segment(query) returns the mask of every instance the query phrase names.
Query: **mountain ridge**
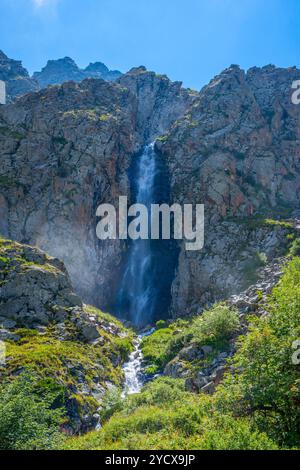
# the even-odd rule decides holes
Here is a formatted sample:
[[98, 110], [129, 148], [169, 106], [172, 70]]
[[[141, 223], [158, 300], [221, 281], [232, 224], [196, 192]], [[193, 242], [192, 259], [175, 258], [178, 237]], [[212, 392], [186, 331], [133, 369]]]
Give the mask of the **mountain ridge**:
[[11, 102], [27, 93], [40, 90], [50, 85], [58, 85], [70, 81], [79, 82], [87, 78], [97, 78], [112, 81], [116, 80], [123, 74], [117, 70], [109, 70], [107, 66], [101, 62], [90, 63], [86, 68], [80, 69], [77, 65], [74, 60], [69, 57], [53, 60], [48, 60], [47, 64], [38, 72], [34, 72], [32, 77], [19, 60], [11, 59], [0, 49], [0, 80], [5, 81], [7, 86], [7, 101]]

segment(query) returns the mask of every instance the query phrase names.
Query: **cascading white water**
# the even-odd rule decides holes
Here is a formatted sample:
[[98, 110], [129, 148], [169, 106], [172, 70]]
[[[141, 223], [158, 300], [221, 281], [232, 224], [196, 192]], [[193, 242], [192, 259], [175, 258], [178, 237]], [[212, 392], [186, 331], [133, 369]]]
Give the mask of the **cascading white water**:
[[124, 364], [123, 370], [125, 379], [124, 384], [124, 390], [122, 396], [124, 397], [130, 394], [139, 393], [142, 387], [143, 383], [142, 373], [141, 369], [142, 365], [142, 358], [143, 358], [140, 346], [142, 338], [138, 336], [134, 343], [134, 351], [130, 355], [127, 363]]
[[[151, 321], [153, 317], [153, 311], [155, 304], [154, 300], [156, 293], [154, 278], [153, 257], [153, 251], [151, 248], [151, 240], [136, 240], [131, 243], [126, 269], [123, 277], [119, 294], [119, 303], [122, 307], [130, 321], [137, 327], [144, 325]], [[154, 203], [154, 187], [157, 168], [156, 155], [154, 149], [154, 143], [145, 147], [143, 153], [139, 158], [135, 181], [135, 202], [145, 205], [148, 209], [150, 214], [151, 203]]]
[[124, 378], [125, 376], [124, 387], [122, 397], [124, 398], [128, 395], [132, 394], [139, 393], [145, 381], [145, 377], [143, 373], [142, 366], [143, 355], [141, 349], [141, 344], [143, 337], [151, 335], [155, 330], [154, 328], [141, 334], [135, 339], [134, 344], [134, 351], [130, 355], [127, 363], [123, 366]]

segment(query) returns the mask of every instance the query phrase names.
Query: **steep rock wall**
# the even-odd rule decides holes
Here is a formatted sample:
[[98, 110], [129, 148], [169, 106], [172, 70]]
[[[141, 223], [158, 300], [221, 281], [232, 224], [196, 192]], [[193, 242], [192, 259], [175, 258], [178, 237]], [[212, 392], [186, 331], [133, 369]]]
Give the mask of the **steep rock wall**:
[[[156, 147], [169, 166], [173, 201], [181, 203], [204, 203], [206, 212], [205, 245], [201, 252], [186, 252], [182, 244], [177, 275], [173, 285], [172, 315], [180, 315], [184, 312], [194, 312], [209, 303], [237, 292], [249, 285], [259, 265], [259, 257], [270, 259], [284, 252], [286, 244], [285, 238], [286, 234], [280, 227], [263, 223], [264, 218], [290, 217], [293, 211], [299, 208], [300, 184], [300, 107], [292, 104], [292, 84], [300, 75], [300, 71], [296, 69], [278, 69], [273, 66], [251, 69], [246, 73], [236, 66], [232, 66], [216, 77], [203, 89], [184, 118], [178, 121], [167, 135], [157, 141]], [[262, 220], [253, 224], [252, 216]]]

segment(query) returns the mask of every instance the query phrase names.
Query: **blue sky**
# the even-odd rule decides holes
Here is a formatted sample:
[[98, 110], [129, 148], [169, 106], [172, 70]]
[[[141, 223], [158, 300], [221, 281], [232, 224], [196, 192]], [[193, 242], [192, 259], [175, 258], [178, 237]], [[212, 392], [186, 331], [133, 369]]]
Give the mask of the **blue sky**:
[[86, 66], [89, 62], [101, 60], [110, 67], [126, 71], [133, 66], [143, 65], [159, 73], [166, 73], [171, 79], [183, 81], [186, 86], [199, 89], [215, 75], [232, 63], [237, 64], [246, 69], [254, 65], [260, 66], [272, 63], [279, 66], [300, 65], [300, 0], [0, 0], [0, 49], [13, 58], [22, 59], [25, 66], [31, 71], [40, 70], [48, 59], [70, 56], [81, 66]]

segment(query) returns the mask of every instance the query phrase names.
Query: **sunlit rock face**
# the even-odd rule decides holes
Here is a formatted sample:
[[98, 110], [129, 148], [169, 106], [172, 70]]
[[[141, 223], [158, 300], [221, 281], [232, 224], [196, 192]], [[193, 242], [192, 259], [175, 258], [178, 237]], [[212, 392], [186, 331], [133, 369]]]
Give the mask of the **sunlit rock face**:
[[112, 281], [121, 253], [121, 247], [118, 241], [101, 244], [96, 238], [96, 207], [104, 200], [109, 203], [117, 201], [119, 195], [128, 193], [127, 170], [128, 160], [133, 151], [134, 143], [134, 115], [135, 99], [127, 90], [100, 80], [90, 80], [79, 85], [70, 83], [25, 96], [13, 105], [3, 107], [0, 118], [1, 176], [1, 229], [3, 234], [17, 240], [37, 245], [64, 260], [76, 288], [86, 301], [100, 303], [109, 301], [113, 287]]
[[[174, 254], [156, 277], [158, 286], [173, 262], [167, 287], [160, 297], [167, 300], [157, 315], [165, 317], [192, 313], [249, 285], [262, 264], [285, 251], [287, 231], [285, 227], [253, 221], [252, 217], [287, 218], [299, 207], [300, 107], [292, 104], [292, 83], [300, 77], [298, 69], [278, 69], [272, 66], [250, 69], [247, 73], [233, 65], [215, 78], [199, 93], [184, 89], [180, 84], [139, 67], [111, 82], [91, 78], [80, 83], [70, 82], [26, 95], [14, 104], [0, 107], [0, 233], [13, 239], [37, 245], [65, 262], [75, 288], [85, 301], [112, 310], [120, 290], [130, 244], [121, 240], [101, 241], [96, 238], [96, 207], [104, 202], [117, 206], [119, 195], [128, 196], [129, 203], [135, 201], [135, 187], [131, 171], [134, 159], [148, 143], [155, 141], [155, 153], [159, 166], [165, 168], [160, 177], [157, 191], [164, 199], [164, 189], [168, 188], [167, 202], [205, 203], [206, 219], [204, 250], [187, 253], [184, 243], [178, 243], [172, 249]], [[89, 72], [100, 73], [104, 64], [90, 67]]]
[[149, 72], [143, 67], [138, 67], [132, 69], [118, 80], [121, 85], [129, 89], [137, 98], [137, 106], [136, 110], [137, 128], [140, 144], [150, 143], [158, 137], [168, 131], [177, 119], [183, 116], [198, 95], [198, 93], [183, 88], [181, 82], [172, 82], [164, 75], [158, 75], [153, 72]]
[[172, 288], [173, 299], [172, 310], [174, 315], [180, 315], [184, 311], [196, 312], [200, 307], [238, 291], [250, 283], [259, 265], [259, 253], [264, 253], [268, 260], [285, 251], [285, 233], [279, 228], [251, 222], [251, 217], [289, 218], [299, 206], [300, 186], [300, 124], [300, 107], [292, 104], [292, 84], [300, 75], [300, 71], [295, 68], [279, 69], [272, 66], [251, 69], [246, 73], [237, 66], [232, 66], [213, 79], [201, 92], [186, 115], [176, 123], [164, 139], [158, 140], [156, 147], [168, 164], [171, 181], [172, 201], [177, 202], [205, 203], [206, 217], [205, 248], [199, 253], [187, 253], [182, 244], [177, 275]]

